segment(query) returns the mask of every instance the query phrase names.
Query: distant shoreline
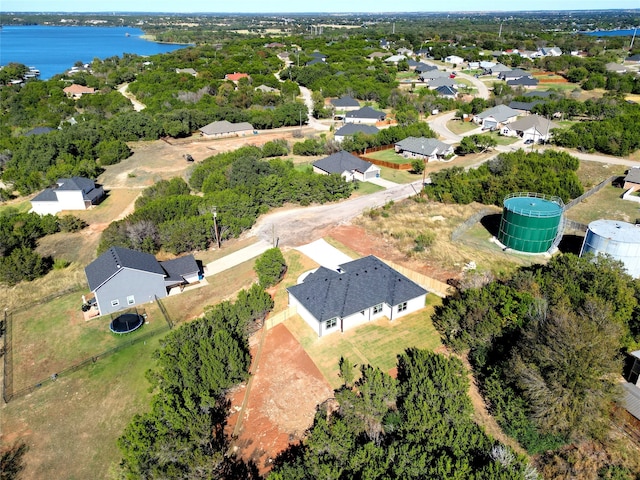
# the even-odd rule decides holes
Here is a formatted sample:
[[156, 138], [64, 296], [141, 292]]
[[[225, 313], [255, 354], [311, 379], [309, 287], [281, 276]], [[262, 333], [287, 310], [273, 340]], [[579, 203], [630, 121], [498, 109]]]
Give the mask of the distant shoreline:
[[144, 40], [149, 41], [160, 44], [175, 45], [181, 45], [190, 46], [195, 45], [192, 43], [169, 42], [163, 41], [157, 41], [155, 35], [148, 34], [144, 34], [139, 37], [140, 38]]

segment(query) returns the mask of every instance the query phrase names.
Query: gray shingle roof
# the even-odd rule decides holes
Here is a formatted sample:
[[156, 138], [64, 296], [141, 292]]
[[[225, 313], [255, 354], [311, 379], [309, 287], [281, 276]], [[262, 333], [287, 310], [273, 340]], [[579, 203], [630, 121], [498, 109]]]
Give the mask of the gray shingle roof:
[[512, 101], [508, 106], [513, 109], [518, 110], [528, 111], [530, 112], [534, 106], [544, 102], [538, 101], [528, 102]]
[[521, 77], [510, 80], [507, 81], [507, 85], [512, 86], [534, 86], [538, 85], [539, 81], [537, 79], [530, 77]]
[[[636, 183], [640, 184], [640, 168], [636, 167], [635, 168], [631, 168], [629, 169], [627, 174], [625, 177], [625, 181], [628, 182]], [[640, 356], [637, 357], [640, 358]]]
[[407, 137], [407, 138], [394, 144], [404, 151], [431, 156], [435, 154], [443, 154], [452, 147], [448, 144], [433, 138], [417, 137]]
[[33, 197], [31, 201], [36, 201], [40, 202], [45, 201], [57, 202], [58, 200], [57, 196], [53, 188], [47, 188], [41, 192], [34, 197]]
[[343, 150], [341, 151], [319, 160], [313, 163], [313, 166], [329, 173], [334, 173], [341, 174], [346, 171], [352, 171], [354, 170], [363, 173], [369, 169], [372, 165], [371, 163], [357, 157]]
[[425, 294], [427, 291], [409, 279], [393, 269], [374, 256], [369, 256], [340, 265], [342, 273], [337, 272], [321, 267], [314, 273], [306, 277], [303, 283], [291, 287], [287, 289], [317, 320], [323, 321], [336, 317], [345, 317], [378, 304], [383, 303], [394, 306]]
[[331, 100], [331, 104], [335, 106], [336, 107], [359, 107], [360, 105], [358, 101], [352, 97], [348, 95], [343, 96], [339, 98]]
[[85, 267], [85, 273], [91, 290], [94, 291], [120, 270], [126, 268], [143, 271], [164, 276], [165, 272], [154, 256], [150, 254], [120, 247], [111, 247], [95, 260]]
[[186, 255], [175, 259], [160, 262], [161, 267], [163, 268], [167, 275], [164, 282], [173, 283], [183, 283], [185, 274], [186, 275], [199, 273], [199, 267], [193, 255]]
[[630, 383], [626, 382], [622, 384], [623, 388], [622, 402], [625, 408], [629, 413], [635, 417], [640, 420], [640, 387]]
[[527, 92], [523, 94], [523, 96], [528, 97], [550, 98], [556, 95], [556, 93], [551, 91], [530, 91], [532, 92]]
[[428, 81], [428, 85], [435, 88], [445, 86], [453, 87], [456, 83], [453, 79], [449, 78], [441, 77], [443, 78], [438, 78], [432, 79]]
[[28, 136], [35, 135], [45, 134], [55, 130], [56, 129], [54, 129], [50, 127], [36, 127], [29, 131], [24, 134], [24, 136]]
[[199, 129], [202, 132], [207, 135], [220, 134], [232, 133], [236, 132], [241, 131], [253, 130], [253, 126], [249, 123], [245, 122], [237, 123], [232, 123], [225, 120], [213, 122]]
[[347, 123], [342, 127], [335, 132], [335, 136], [344, 136], [353, 135], [359, 132], [366, 134], [376, 134], [380, 131], [378, 128], [372, 125], [360, 124], [351, 123]]
[[457, 92], [452, 86], [444, 85], [436, 88], [435, 89], [440, 95], [445, 96], [457, 96]]
[[384, 112], [378, 111], [368, 106], [365, 106], [357, 110], [346, 113], [345, 117], [352, 118], [384, 119], [386, 115]]
[[519, 112], [505, 105], [501, 104], [486, 110], [477, 115], [478, 118], [483, 119], [490, 117], [494, 117], [497, 121], [502, 122], [512, 117], [518, 116]]

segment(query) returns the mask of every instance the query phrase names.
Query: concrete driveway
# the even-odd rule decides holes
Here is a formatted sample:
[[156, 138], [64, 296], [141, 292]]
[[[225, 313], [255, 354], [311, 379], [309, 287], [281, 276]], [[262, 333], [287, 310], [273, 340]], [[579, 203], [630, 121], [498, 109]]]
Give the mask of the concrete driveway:
[[295, 248], [296, 249], [322, 266], [332, 270], [336, 270], [338, 266], [353, 260], [353, 259], [329, 244], [324, 239], [320, 239], [315, 241]]
[[367, 181], [369, 182], [385, 188], [385, 189], [395, 187], [399, 185], [399, 184], [384, 179], [380, 177], [375, 177], [377, 178], [368, 179]]

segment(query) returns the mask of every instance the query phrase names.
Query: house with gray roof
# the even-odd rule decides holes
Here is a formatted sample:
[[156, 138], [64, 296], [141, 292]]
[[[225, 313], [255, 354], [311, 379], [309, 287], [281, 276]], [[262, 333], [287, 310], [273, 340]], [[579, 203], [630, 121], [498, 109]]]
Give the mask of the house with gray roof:
[[435, 88], [435, 90], [438, 94], [440, 96], [451, 99], [455, 99], [456, 98], [458, 93], [456, 89], [452, 86], [446, 85], [445, 85]]
[[352, 181], [357, 180], [362, 181], [366, 181], [380, 176], [380, 167], [364, 160], [348, 152], [343, 150], [338, 152], [313, 163], [313, 172], [326, 175], [333, 174], [337, 174], [342, 176], [347, 181]]
[[336, 271], [322, 267], [305, 277], [302, 282], [287, 289], [290, 306], [296, 307], [298, 313], [319, 337], [335, 332], [342, 332], [363, 324], [385, 317], [392, 321], [416, 311], [424, 308], [427, 291], [374, 256], [368, 256], [340, 265]]
[[536, 101], [528, 102], [516, 101], [512, 101], [508, 106], [513, 109], [518, 111], [523, 114], [530, 114], [533, 107], [543, 102], [539, 100]]
[[457, 83], [452, 79], [448, 77], [441, 77], [443, 78], [438, 78], [432, 79], [427, 82], [430, 89], [433, 89], [444, 86], [450, 87], [454, 87]]
[[396, 65], [400, 62], [407, 59], [408, 58], [404, 55], [400, 54], [396, 54], [388, 57], [384, 59], [385, 63], [390, 63]]
[[223, 120], [221, 121], [216, 121], [202, 127], [199, 130], [203, 136], [215, 138], [233, 136], [242, 136], [252, 134], [254, 130], [253, 126], [249, 122], [233, 123]]
[[55, 214], [64, 210], [84, 210], [99, 203], [104, 198], [105, 194], [103, 187], [94, 183], [94, 181], [87, 178], [75, 176], [76, 177], [58, 179], [55, 186], [47, 188], [35, 196], [31, 201], [32, 208], [31, 211], [40, 215]]
[[55, 130], [54, 128], [48, 127], [36, 127], [26, 132], [23, 136], [28, 136], [45, 134]]
[[623, 394], [621, 400], [623, 407], [638, 420], [640, 420], [640, 350], [630, 352], [630, 361], [624, 375], [626, 382], [623, 383]]
[[357, 133], [361, 133], [367, 135], [374, 135], [378, 133], [379, 129], [372, 125], [363, 124], [347, 123], [339, 129], [334, 133], [334, 140], [339, 143], [343, 141], [345, 137], [354, 135]]
[[140, 304], [153, 301], [157, 298], [162, 298], [166, 297], [170, 288], [198, 281], [200, 272], [199, 267], [193, 256], [189, 255], [160, 263], [153, 255], [121, 247], [111, 247], [105, 252], [85, 267], [85, 274], [100, 315], [108, 314]]
[[552, 135], [551, 130], [560, 126], [540, 115], [528, 115], [513, 122], [503, 125], [500, 132], [502, 135], [521, 138], [525, 141], [532, 140], [536, 143], [540, 141], [547, 142]]
[[510, 80], [518, 79], [524, 77], [530, 77], [532, 76], [530, 72], [525, 71], [521, 69], [512, 69], [514, 70], [503, 71], [498, 74], [498, 78], [505, 81]]
[[633, 167], [628, 170], [626, 175], [624, 179], [624, 185], [623, 187], [625, 190], [640, 191], [640, 167]]
[[423, 159], [426, 161], [431, 161], [441, 159], [454, 153], [453, 146], [433, 138], [417, 137], [409, 137], [396, 143], [395, 148], [396, 153], [403, 155], [403, 157], [413, 159]]
[[259, 91], [265, 93], [275, 93], [279, 94], [281, 92], [277, 89], [263, 84], [254, 89], [255, 91]]
[[512, 69], [500, 63], [497, 63], [492, 67], [488, 70], [491, 75], [495, 76], [499, 76], [501, 73], [511, 71]]
[[419, 74], [435, 70], [438, 70], [437, 66], [433, 65], [429, 65], [422, 62], [420, 62], [414, 68], [415, 72]]
[[424, 72], [419, 75], [419, 77], [421, 81], [425, 81], [432, 80], [438, 78], [449, 78], [450, 74], [446, 72], [440, 70], [434, 69], [436, 70], [431, 70]]
[[384, 121], [386, 115], [383, 111], [378, 111], [368, 106], [366, 106], [356, 110], [347, 112], [344, 119], [345, 123], [358, 123], [375, 124], [380, 121]]
[[360, 109], [360, 103], [356, 99], [349, 95], [344, 95], [339, 98], [333, 99], [332, 98], [331, 103], [337, 110], [346, 111], [351, 111]]
[[529, 77], [522, 77], [514, 79], [507, 80], [507, 85], [514, 87], [533, 88], [537, 87], [539, 82], [536, 78], [528, 76]]
[[473, 120], [476, 123], [481, 125], [483, 129], [494, 129], [498, 128], [502, 125], [512, 122], [516, 120], [519, 112], [505, 105], [498, 105], [488, 109], [475, 116]]

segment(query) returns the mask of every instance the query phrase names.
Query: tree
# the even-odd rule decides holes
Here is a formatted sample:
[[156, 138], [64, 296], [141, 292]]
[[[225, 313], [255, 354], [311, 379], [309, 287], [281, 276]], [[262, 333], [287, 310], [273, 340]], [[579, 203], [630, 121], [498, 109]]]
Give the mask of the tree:
[[254, 267], [259, 279], [260, 284], [264, 289], [275, 285], [280, 282], [287, 269], [286, 262], [279, 248], [275, 247], [267, 250], [256, 260]]

